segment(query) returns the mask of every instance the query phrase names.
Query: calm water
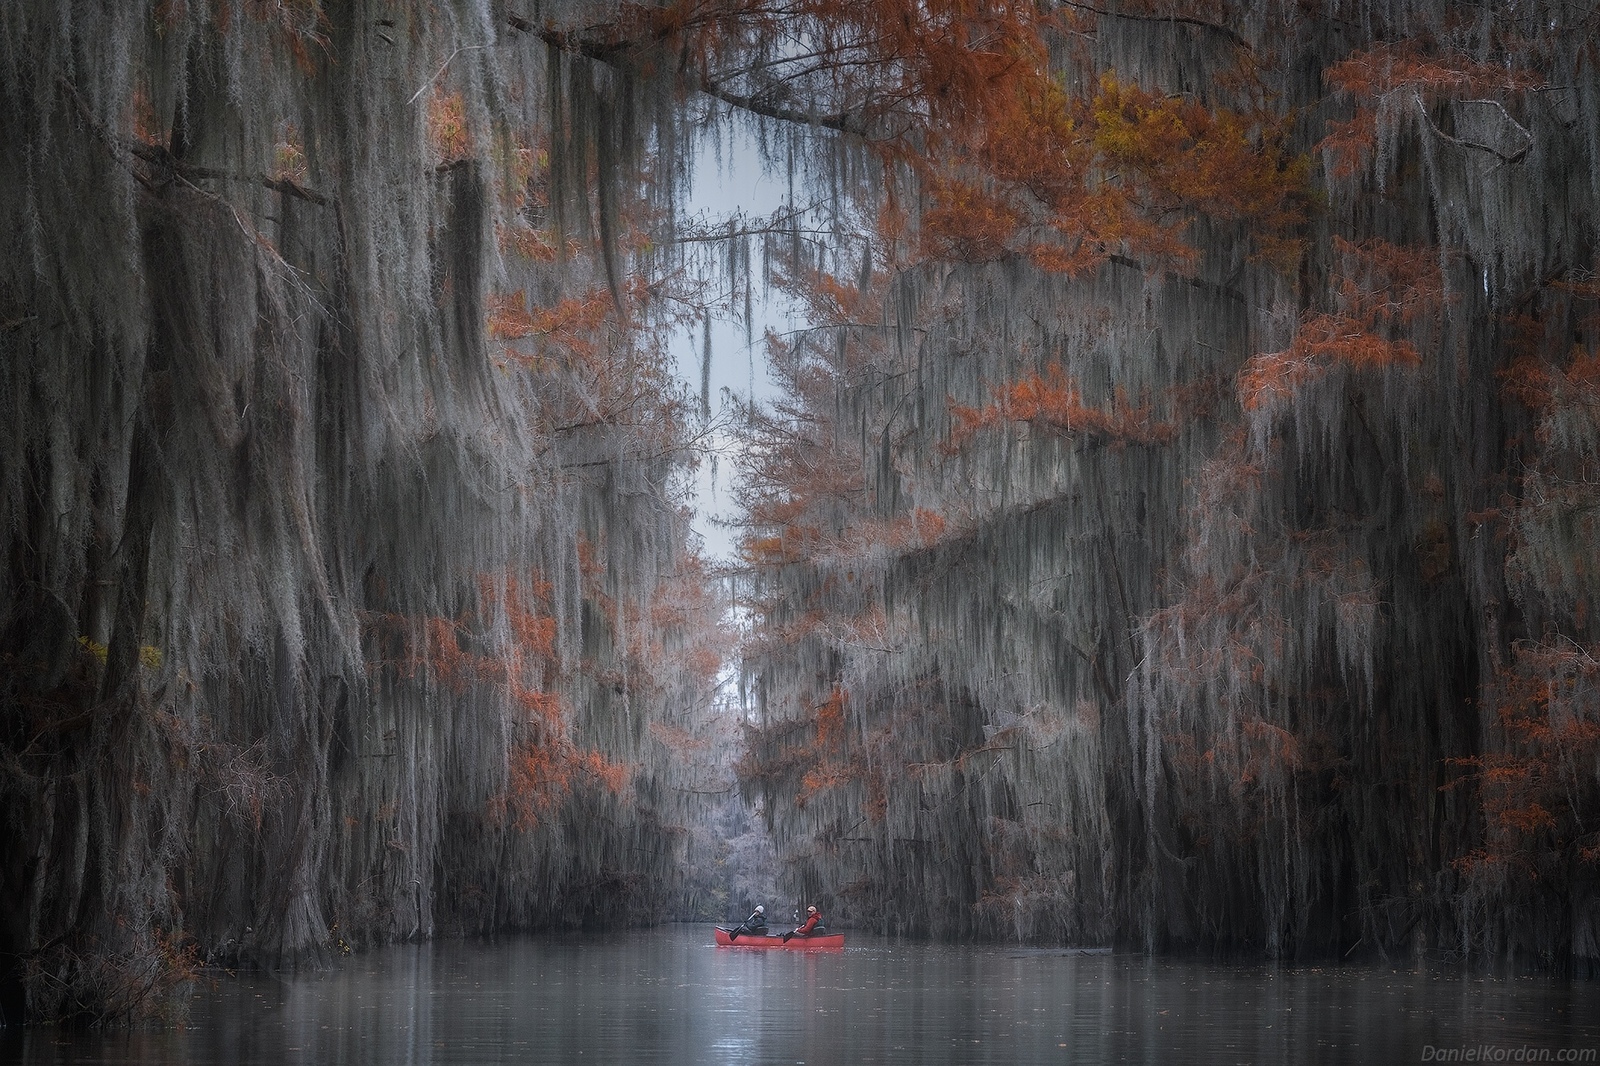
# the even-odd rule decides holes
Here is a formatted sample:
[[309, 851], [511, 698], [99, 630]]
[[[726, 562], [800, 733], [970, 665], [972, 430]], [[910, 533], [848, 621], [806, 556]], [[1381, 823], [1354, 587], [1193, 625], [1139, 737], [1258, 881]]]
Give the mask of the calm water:
[[1600, 985], [1347, 968], [1225, 967], [1189, 961], [1066, 954], [1058, 951], [904, 943], [853, 934], [843, 953], [815, 954], [712, 947], [710, 926], [671, 926], [638, 934], [415, 945], [350, 957], [332, 972], [280, 980], [261, 976], [224, 979], [203, 990], [184, 1030], [80, 1038], [44, 1029], [0, 1039], [0, 1061], [29, 1063], [318, 1064], [573, 1063], [841, 1064], [1220, 1063], [1409, 1063], [1435, 1061], [1529, 1061], [1600, 1061]]

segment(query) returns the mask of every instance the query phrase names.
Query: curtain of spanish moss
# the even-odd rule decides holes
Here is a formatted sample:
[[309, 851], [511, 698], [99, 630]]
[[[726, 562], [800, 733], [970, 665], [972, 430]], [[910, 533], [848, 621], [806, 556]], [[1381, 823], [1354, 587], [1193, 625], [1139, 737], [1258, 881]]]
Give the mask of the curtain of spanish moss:
[[[1248, 227], [1199, 213], [1184, 237], [1199, 254], [1191, 272], [1115, 256], [1079, 278], [1047, 275], [1022, 256], [898, 265], [857, 285], [872, 312], [779, 348], [788, 406], [753, 421], [747, 493], [757, 627], [746, 653], [747, 682], [758, 718], [743, 784], [769, 814], [793, 887], [830, 911], [891, 931], [1234, 950], [1274, 956], [1510, 958], [1558, 968], [1594, 966], [1597, 940], [1594, 670], [1593, 407], [1596, 93], [1592, 11], [1556, 2], [1525, 13], [1419, 4], [1207, 5], [1085, 14], [1055, 54], [1064, 85], [1092, 94], [1104, 74], [1218, 108], [1255, 91], [1270, 113], [1292, 117], [1290, 151], [1309, 158], [1312, 203], [1293, 262], [1257, 255]], [[995, 397], [1071, 381], [1077, 416], [1007, 415]]]
[[[610, 344], [558, 352], [488, 334], [492, 293], [514, 294], [529, 317], [618, 282], [616, 200], [629, 181], [613, 158], [599, 208], [605, 255], [537, 256], [505, 243], [545, 225], [531, 194], [545, 50], [489, 4], [117, 3], [10, 3], [0, 17], [0, 121], [11, 150], [0, 164], [0, 223], [9, 252], [1, 269], [0, 616], [4, 657], [4, 945], [8, 1015], [111, 1020], [164, 1009], [201, 961], [288, 964], [388, 940], [439, 933], [646, 919], [674, 901], [682, 808], [672, 787], [679, 760], [645, 728], [657, 717], [688, 730], [716, 663], [685, 664], [689, 634], [717, 623], [697, 593], [675, 483], [684, 427], [668, 369], [616, 327]], [[584, 390], [622, 375], [639, 393], [626, 421]]]

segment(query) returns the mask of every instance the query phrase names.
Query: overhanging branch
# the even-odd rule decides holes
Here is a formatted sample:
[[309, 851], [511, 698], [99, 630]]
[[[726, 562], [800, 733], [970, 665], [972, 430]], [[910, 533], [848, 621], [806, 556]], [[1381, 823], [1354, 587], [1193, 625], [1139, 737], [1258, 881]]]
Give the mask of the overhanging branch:
[[1248, 51], [1253, 50], [1249, 42], [1235, 31], [1225, 26], [1190, 16], [1171, 14], [1163, 15], [1134, 13], [1110, 10], [1074, 0], [1060, 0], [1061, 6], [1083, 11], [1103, 17], [1150, 23], [1170, 23], [1188, 25], [1207, 30], [1222, 36], [1237, 46]]
[[[831, 129], [865, 138], [869, 130], [859, 117], [848, 112], [819, 114], [785, 107], [761, 99], [759, 95], [738, 92], [702, 71], [688, 66], [680, 66], [679, 75], [685, 89], [712, 97], [749, 114], [799, 125]], [[512, 26], [520, 30], [528, 30], [552, 48], [570, 55], [578, 55], [625, 73], [634, 74], [639, 72], [629, 57], [645, 46], [643, 42], [604, 43], [548, 26], [533, 28], [525, 19], [512, 19]], [[664, 43], [665, 35], [653, 43]]]

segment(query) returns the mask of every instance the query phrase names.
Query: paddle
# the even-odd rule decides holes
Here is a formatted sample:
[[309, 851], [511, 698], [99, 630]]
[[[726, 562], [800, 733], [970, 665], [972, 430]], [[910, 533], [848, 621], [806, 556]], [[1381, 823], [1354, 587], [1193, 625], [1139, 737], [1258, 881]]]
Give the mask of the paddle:
[[796, 929], [782, 934], [782, 940], [786, 944], [790, 938], [796, 935], [801, 935], [803, 930], [805, 935], [810, 936], [812, 929], [820, 918], [820, 914], [816, 913], [816, 909], [813, 907], [808, 909], [807, 920], [807, 925], [801, 929]]
[[730, 941], [736, 941], [740, 933], [741, 929], [740, 927], [736, 927], [729, 931], [729, 937]]

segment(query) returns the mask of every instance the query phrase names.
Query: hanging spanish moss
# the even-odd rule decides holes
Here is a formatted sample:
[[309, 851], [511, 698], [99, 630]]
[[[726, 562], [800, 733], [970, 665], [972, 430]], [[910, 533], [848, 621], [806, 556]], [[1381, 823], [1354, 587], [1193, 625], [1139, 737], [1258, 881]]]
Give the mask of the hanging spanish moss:
[[937, 158], [889, 154], [891, 170], [848, 188], [876, 222], [871, 262], [812, 262], [789, 272], [811, 303], [817, 328], [774, 349], [787, 395], [750, 419], [744, 491], [755, 628], [745, 656], [755, 722], [743, 783], [772, 819], [793, 888], [838, 915], [891, 931], [1311, 956], [1509, 958], [1565, 970], [1600, 961], [1600, 845], [1593, 512], [1597, 90], [1592, 9], [1556, 3], [1527, 11], [1330, 3], [1321, 5], [1066, 5], [1033, 57], [1041, 81], [968, 86], [981, 128], [943, 137]]
[[[395, 939], [702, 913], [781, 888], [845, 921], [893, 932], [1304, 956], [1505, 958], [1582, 969], [1600, 960], [1595, 502], [1600, 104], [1593, 5], [1314, 4], [755, 0], [640, 6], [601, 3], [17, 0], [0, 13], [0, 220], [10, 254], [0, 269], [0, 694], [5, 1012], [106, 1022], [164, 1010], [201, 962], [288, 965]], [[752, 320], [760, 285], [787, 289], [810, 326], [767, 341], [780, 398], [743, 404], [745, 537], [735, 605], [694, 554], [682, 484], [698, 440], [712, 436], [710, 319]], [[747, 143], [788, 194], [772, 216], [690, 217], [692, 166]], [[730, 606], [749, 616], [739, 739], [716, 692]], [[686, 335], [699, 347], [699, 394], [676, 381], [669, 347]]]
[[[693, 737], [718, 669], [719, 614], [691, 552], [679, 481], [693, 420], [661, 345], [619, 309], [637, 160], [617, 157], [628, 106], [599, 78], [547, 102], [547, 45], [488, 4], [60, 3], [9, 3], [0, 17], [0, 111], [11, 150], [0, 165], [0, 221], [8, 248], [0, 291], [4, 698], [4, 918], [5, 1014], [110, 1021], [165, 1010], [200, 962], [287, 965], [400, 938], [636, 919], [677, 904], [689, 772], [663, 737]], [[577, 141], [584, 107], [601, 107], [599, 141]], [[565, 107], [573, 115], [554, 154], [546, 116]]]

